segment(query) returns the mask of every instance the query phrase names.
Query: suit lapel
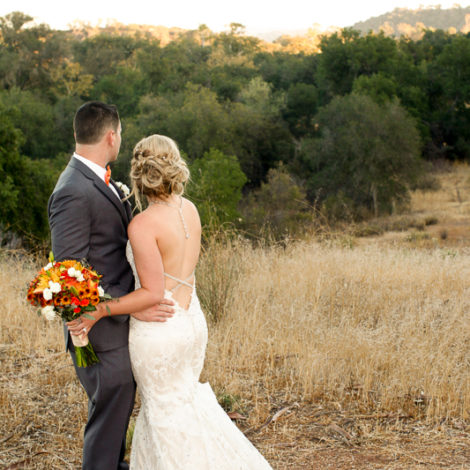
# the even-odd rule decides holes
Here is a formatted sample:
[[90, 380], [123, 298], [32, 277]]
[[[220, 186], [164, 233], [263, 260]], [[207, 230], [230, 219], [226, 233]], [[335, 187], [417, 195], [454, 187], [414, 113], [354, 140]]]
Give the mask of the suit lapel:
[[[105, 182], [100, 178], [89, 168], [82, 162], [77, 159], [72, 157], [69, 164], [76, 169], [82, 173], [88, 178], [92, 180], [94, 185], [113, 205], [118, 211], [123, 219], [126, 223], [126, 227], [129, 222], [129, 218], [126, 210], [123, 203], [118, 199], [111, 189], [107, 186]], [[118, 190], [118, 195], [120, 192]]]
[[122, 200], [125, 199], [125, 195], [113, 179], [110, 179], [110, 182], [116, 190], [117, 191], [124, 207], [127, 218], [128, 224], [132, 218], [132, 209], [129, 200], [123, 201]]

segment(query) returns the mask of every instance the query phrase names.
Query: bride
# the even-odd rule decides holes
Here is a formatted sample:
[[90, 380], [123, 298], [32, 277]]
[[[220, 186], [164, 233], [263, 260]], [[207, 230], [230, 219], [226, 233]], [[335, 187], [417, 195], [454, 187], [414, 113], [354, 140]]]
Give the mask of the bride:
[[147, 199], [148, 207], [134, 218], [128, 228], [129, 241], [127, 255], [135, 275], [137, 289], [125, 297], [99, 305], [94, 315], [97, 320], [106, 315], [117, 315], [131, 311], [139, 311], [152, 303], [157, 304], [163, 297], [173, 300], [175, 314], [165, 322], [144, 322], [130, 317], [129, 347], [132, 368], [141, 398], [141, 407], [134, 431], [130, 466], [131, 470], [263, 470], [271, 469], [269, 464], [230, 419], [219, 405], [209, 384], [198, 383], [203, 365], [207, 340], [207, 326], [196, 292], [195, 270], [200, 253], [201, 227], [197, 208], [182, 196], [189, 172], [174, 141], [166, 136], [153, 135], [140, 141], [135, 147], [131, 164], [132, 191], [138, 208], [142, 210], [141, 196]]

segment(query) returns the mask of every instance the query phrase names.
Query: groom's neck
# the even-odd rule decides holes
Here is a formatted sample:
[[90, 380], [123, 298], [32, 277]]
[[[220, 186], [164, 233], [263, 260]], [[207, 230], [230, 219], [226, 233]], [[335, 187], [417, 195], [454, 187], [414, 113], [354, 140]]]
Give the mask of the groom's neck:
[[109, 157], [106, 151], [103, 151], [103, 148], [99, 145], [94, 145], [76, 144], [75, 152], [79, 155], [87, 159], [104, 168], [105, 168], [109, 161]]

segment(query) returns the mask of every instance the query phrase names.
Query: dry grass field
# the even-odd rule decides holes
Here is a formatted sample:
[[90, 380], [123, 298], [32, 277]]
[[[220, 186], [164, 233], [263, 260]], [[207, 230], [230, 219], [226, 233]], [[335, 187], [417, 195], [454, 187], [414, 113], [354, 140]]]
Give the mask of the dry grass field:
[[[415, 220], [407, 229], [364, 238], [345, 234], [272, 246], [256, 246], [240, 239], [208, 243], [198, 268], [198, 292], [209, 320], [210, 338], [202, 381], [209, 381], [226, 408], [239, 413], [237, 423], [276, 469], [470, 469], [470, 168], [460, 166], [440, 175], [441, 189], [432, 193], [414, 193], [408, 220]], [[81, 438], [86, 416], [86, 398], [75, 377], [70, 360], [64, 352], [60, 324], [43, 322], [25, 303], [25, 288], [42, 262], [18, 254], [2, 253], [0, 261], [0, 359], [1, 363], [0, 420], [0, 469], [79, 469]], [[376, 222], [388, 225], [402, 216]]]

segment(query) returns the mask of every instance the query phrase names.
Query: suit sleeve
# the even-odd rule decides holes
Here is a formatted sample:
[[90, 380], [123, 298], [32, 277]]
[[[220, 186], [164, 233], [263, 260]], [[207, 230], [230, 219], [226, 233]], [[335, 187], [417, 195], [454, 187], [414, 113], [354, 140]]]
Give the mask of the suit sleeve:
[[52, 194], [49, 203], [49, 220], [51, 235], [52, 250], [56, 260], [73, 259], [79, 260], [87, 258], [90, 241], [90, 210], [88, 198], [85, 194], [79, 192], [75, 193], [70, 190], [61, 190]]

